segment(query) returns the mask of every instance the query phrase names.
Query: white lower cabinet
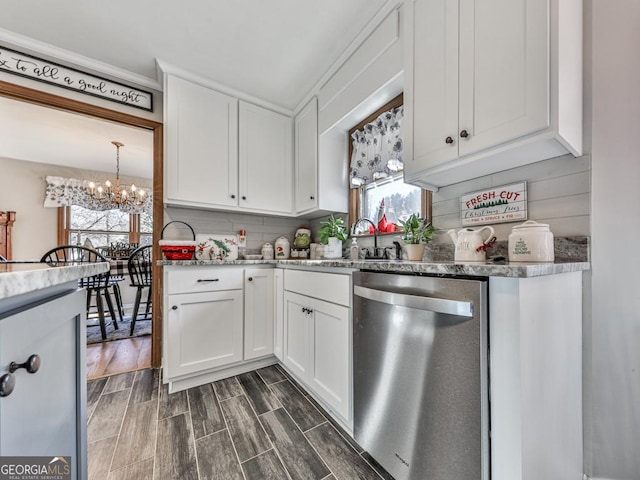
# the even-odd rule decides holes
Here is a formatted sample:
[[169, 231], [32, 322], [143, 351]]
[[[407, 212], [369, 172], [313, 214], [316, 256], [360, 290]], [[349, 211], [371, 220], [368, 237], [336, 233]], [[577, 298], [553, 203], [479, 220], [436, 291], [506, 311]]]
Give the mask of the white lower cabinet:
[[163, 347], [163, 381], [169, 384], [169, 391], [173, 392], [213, 381], [274, 363], [273, 351], [274, 343], [274, 285], [273, 268], [257, 268], [245, 269], [240, 266], [166, 266], [164, 272], [164, 307], [163, 324], [165, 341]]
[[317, 393], [342, 416], [346, 419], [350, 418], [349, 411], [349, 395], [350, 365], [349, 361], [350, 341], [350, 309], [346, 307], [329, 303], [315, 299], [312, 303], [312, 311], [310, 315], [312, 319], [311, 326], [313, 341], [312, 349], [313, 355], [310, 367], [310, 376], [309, 380], [313, 390]]
[[[349, 305], [350, 291], [349, 275], [297, 271], [285, 271], [284, 315], [283, 365], [313, 393], [350, 428], [352, 418], [351, 407], [351, 310]], [[345, 280], [345, 305], [341, 305], [291, 291], [293, 289], [305, 290], [305, 286], [314, 283], [322, 285], [326, 275], [327, 284], [336, 285], [335, 278]], [[328, 290], [319, 287], [313, 294], [321, 298], [325, 292], [331, 298]], [[295, 282], [286, 280], [288, 274], [295, 278]]]
[[312, 358], [312, 351], [311, 326], [312, 320], [307, 312], [310, 307], [311, 299], [301, 295], [289, 292], [285, 292], [284, 297], [284, 363], [295, 375], [308, 382], [309, 378], [310, 365]]
[[282, 269], [273, 269], [274, 281], [274, 347], [273, 347], [276, 358], [282, 362], [284, 361], [283, 351], [284, 331], [284, 273]]
[[274, 269], [255, 269], [245, 269], [245, 280], [244, 285], [245, 303], [244, 324], [245, 328], [244, 337], [244, 360], [250, 360], [274, 353]]
[[218, 367], [243, 360], [243, 290], [230, 290], [228, 291], [169, 295], [169, 300], [167, 340], [170, 344], [166, 366], [166, 373], [170, 378]]

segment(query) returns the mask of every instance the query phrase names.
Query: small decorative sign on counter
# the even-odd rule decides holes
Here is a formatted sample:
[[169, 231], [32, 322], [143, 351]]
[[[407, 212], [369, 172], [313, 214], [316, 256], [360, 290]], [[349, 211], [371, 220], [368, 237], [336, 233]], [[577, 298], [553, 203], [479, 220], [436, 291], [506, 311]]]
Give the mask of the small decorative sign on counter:
[[527, 219], [527, 200], [526, 181], [515, 184], [507, 185], [470, 193], [460, 196], [461, 221], [463, 226], [519, 221]]
[[0, 46], [0, 71], [9, 73], [50, 84], [71, 90], [149, 111], [153, 111], [152, 93], [128, 86], [46, 60]]

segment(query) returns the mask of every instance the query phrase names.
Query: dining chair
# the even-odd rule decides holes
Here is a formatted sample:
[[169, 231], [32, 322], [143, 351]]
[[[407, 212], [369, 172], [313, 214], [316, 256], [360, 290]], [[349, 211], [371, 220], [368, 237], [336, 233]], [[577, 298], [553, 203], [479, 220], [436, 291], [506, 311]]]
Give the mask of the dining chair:
[[131, 323], [130, 335], [133, 335], [142, 297], [142, 289], [148, 288], [144, 317], [140, 320], [151, 320], [152, 274], [151, 245], [145, 245], [138, 248], [131, 253], [127, 265], [132, 287], [137, 287], [136, 296]]
[[[124, 309], [121, 290], [118, 282], [124, 281], [125, 279], [124, 275], [119, 274], [115, 275], [110, 273], [108, 281], [109, 285], [107, 286], [112, 290], [115, 300], [117, 311], [120, 321], [124, 321]], [[107, 259], [107, 261], [111, 260], [110, 254], [113, 250], [107, 246], [99, 246], [94, 248], [97, 251]]]
[[[102, 340], [106, 340], [106, 327], [105, 312], [103, 300], [106, 301], [108, 309], [114, 328], [119, 330], [113, 304], [109, 291], [109, 271], [92, 276], [83, 278], [78, 280], [78, 286], [86, 289], [87, 293], [86, 307], [87, 309], [87, 317], [89, 316], [92, 296], [95, 292], [96, 299], [96, 303]], [[44, 254], [41, 259], [41, 262], [62, 266], [66, 264], [71, 264], [101, 262], [108, 262], [108, 260], [94, 249], [82, 246], [70, 245], [64, 245], [52, 249]]]

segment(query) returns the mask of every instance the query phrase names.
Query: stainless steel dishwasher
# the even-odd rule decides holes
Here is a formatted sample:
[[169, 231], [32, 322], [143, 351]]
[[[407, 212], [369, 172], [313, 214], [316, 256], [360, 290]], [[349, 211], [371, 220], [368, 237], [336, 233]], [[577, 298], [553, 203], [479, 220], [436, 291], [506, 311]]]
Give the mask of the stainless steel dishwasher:
[[358, 272], [353, 275], [354, 381], [354, 435], [357, 442], [397, 480], [489, 480], [489, 438], [487, 308], [487, 282], [483, 280], [446, 278], [380, 273]]

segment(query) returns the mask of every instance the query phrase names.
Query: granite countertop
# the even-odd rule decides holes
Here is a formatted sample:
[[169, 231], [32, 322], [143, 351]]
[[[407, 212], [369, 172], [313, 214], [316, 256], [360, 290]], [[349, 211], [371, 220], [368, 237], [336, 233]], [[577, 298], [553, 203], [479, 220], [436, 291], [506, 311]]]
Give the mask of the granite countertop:
[[86, 263], [73, 265], [53, 266], [49, 264], [36, 262], [20, 262], [10, 263], [0, 263], [0, 300], [63, 284], [104, 272], [108, 271], [110, 267], [107, 262], [95, 263]]
[[229, 261], [209, 260], [183, 260], [177, 261], [161, 260], [156, 263], [162, 266], [182, 265], [205, 266], [272, 264], [284, 268], [291, 266], [335, 268], [342, 268], [385, 272], [416, 273], [446, 275], [482, 276], [526, 278], [589, 270], [591, 263], [578, 261], [547, 263], [508, 263], [500, 264], [488, 262], [484, 263], [456, 263], [452, 261], [432, 262], [421, 262], [402, 260], [361, 260], [339, 259], [311, 260], [305, 259], [292, 259], [288, 260], [233, 260]]

